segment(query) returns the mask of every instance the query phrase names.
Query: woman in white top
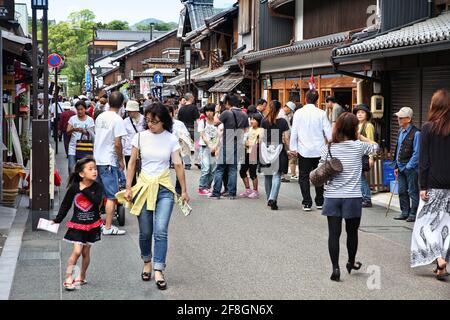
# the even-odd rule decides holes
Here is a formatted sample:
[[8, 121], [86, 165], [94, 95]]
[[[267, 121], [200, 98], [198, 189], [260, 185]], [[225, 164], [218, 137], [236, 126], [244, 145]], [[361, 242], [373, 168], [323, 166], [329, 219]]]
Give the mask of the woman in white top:
[[[129, 116], [124, 120], [127, 135], [122, 138], [123, 152], [125, 159], [126, 166], [128, 169], [128, 164], [131, 157], [132, 145], [132, 140], [136, 134], [145, 130], [145, 119], [143, 115], [139, 111], [139, 102], [131, 100], [126, 104], [126, 110]], [[136, 182], [136, 179], [133, 180], [133, 186]]]
[[[185, 175], [180, 152], [180, 147], [177, 137], [171, 133], [173, 122], [168, 110], [162, 103], [156, 103], [146, 109], [144, 115], [148, 126], [147, 130], [136, 135], [132, 142], [132, 152], [128, 168], [125, 199], [130, 202], [138, 203], [140, 194], [134, 195], [132, 189], [132, 181], [135, 175], [136, 161], [140, 154], [141, 162], [141, 174], [137, 183], [138, 187], [142, 183], [146, 199], [154, 198], [154, 204], [146, 200], [138, 217], [140, 234], [139, 241], [141, 252], [141, 256], [144, 262], [144, 268], [141, 276], [143, 281], [151, 281], [152, 259], [153, 255], [153, 269], [155, 273], [155, 279], [158, 289], [164, 290], [168, 287], [163, 275], [166, 265], [168, 227], [175, 200], [175, 189], [170, 180], [169, 170], [171, 159], [174, 165], [177, 177], [181, 186], [181, 201], [189, 202], [186, 185]], [[150, 194], [156, 183], [157, 195]], [[148, 211], [148, 204], [154, 207], [154, 211]], [[152, 256], [152, 238], [154, 238], [154, 253]]]
[[94, 131], [95, 124], [93, 119], [86, 114], [86, 105], [84, 101], [80, 100], [75, 105], [77, 115], [70, 117], [67, 128], [67, 135], [71, 135], [68, 151], [68, 164], [69, 174], [72, 173], [78, 159], [76, 157], [76, 147], [77, 141], [81, 139], [83, 136], [90, 140], [94, 140], [95, 136]]
[[359, 134], [357, 117], [350, 113], [343, 113], [338, 119], [333, 130], [333, 136], [331, 145], [324, 148], [320, 162], [323, 164], [325, 160], [331, 156], [340, 160], [343, 166], [343, 171], [334, 177], [328, 184], [325, 194], [325, 201], [322, 215], [327, 216], [329, 231], [329, 241], [328, 239], [329, 252], [333, 267], [333, 272], [330, 279], [333, 281], [340, 281], [339, 256], [339, 242], [342, 226], [342, 220], [345, 219], [346, 225], [347, 238], [348, 262], [346, 267], [349, 274], [353, 270], [359, 270], [362, 265], [360, 262], [355, 262], [358, 244], [358, 231], [361, 219], [362, 211], [362, 198], [361, 185], [362, 159], [363, 155], [369, 155], [377, 152], [379, 148], [377, 144]]

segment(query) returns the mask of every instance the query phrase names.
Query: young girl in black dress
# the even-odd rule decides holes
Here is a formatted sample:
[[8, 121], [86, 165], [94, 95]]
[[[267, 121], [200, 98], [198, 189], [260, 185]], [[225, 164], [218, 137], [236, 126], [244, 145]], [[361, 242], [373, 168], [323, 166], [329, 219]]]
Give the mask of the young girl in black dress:
[[[75, 167], [74, 171], [70, 177], [68, 190], [60, 207], [58, 214], [53, 223], [58, 224], [62, 222], [73, 205], [73, 214], [72, 218], [67, 224], [68, 230], [63, 240], [74, 244], [73, 251], [68, 261], [68, 267], [66, 273], [66, 278], [63, 285], [66, 290], [71, 291], [75, 290], [76, 286], [86, 284], [86, 274], [90, 261], [90, 252], [91, 246], [101, 238], [101, 227], [103, 223], [100, 214], [100, 209], [103, 199], [103, 189], [101, 185], [96, 182], [97, 174], [96, 162], [93, 158], [89, 157], [78, 161]], [[80, 256], [83, 256], [81, 272], [77, 278], [73, 279], [72, 273]]]

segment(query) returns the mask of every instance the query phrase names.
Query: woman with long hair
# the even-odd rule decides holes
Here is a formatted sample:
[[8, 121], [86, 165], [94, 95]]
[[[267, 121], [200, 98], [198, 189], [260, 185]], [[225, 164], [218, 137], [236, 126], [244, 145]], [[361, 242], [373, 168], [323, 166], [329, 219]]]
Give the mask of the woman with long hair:
[[278, 100], [272, 100], [269, 105], [269, 113], [263, 120], [261, 126], [264, 130], [264, 138], [261, 147], [261, 154], [264, 170], [263, 170], [265, 177], [265, 189], [269, 207], [273, 210], [278, 210], [278, 205], [277, 201], [281, 183], [281, 176], [288, 173], [289, 133], [289, 125], [286, 120], [278, 117], [282, 105]]
[[449, 165], [450, 161], [450, 93], [446, 90], [440, 89], [432, 97], [428, 119], [422, 128], [421, 135], [421, 143], [419, 164], [420, 204], [412, 236], [411, 249], [411, 267], [416, 267], [436, 263], [435, 273], [438, 280], [444, 280], [448, 275], [446, 267], [450, 259], [450, 169]]
[[325, 194], [325, 200], [322, 215], [326, 216], [328, 220], [329, 236], [328, 242], [329, 252], [333, 269], [330, 279], [333, 281], [340, 281], [339, 255], [340, 245], [340, 238], [342, 227], [342, 220], [345, 219], [347, 236], [348, 261], [346, 268], [349, 274], [354, 270], [359, 270], [363, 264], [355, 261], [358, 245], [358, 230], [360, 225], [362, 212], [362, 200], [361, 183], [362, 161], [355, 161], [355, 159], [362, 159], [363, 155], [368, 155], [377, 152], [379, 148], [377, 144], [369, 140], [359, 133], [358, 128], [358, 120], [356, 116], [350, 113], [343, 113], [337, 120], [333, 132], [332, 143], [324, 148], [320, 162], [322, 164], [331, 156], [340, 160], [343, 166], [343, 171], [337, 175], [328, 183]]

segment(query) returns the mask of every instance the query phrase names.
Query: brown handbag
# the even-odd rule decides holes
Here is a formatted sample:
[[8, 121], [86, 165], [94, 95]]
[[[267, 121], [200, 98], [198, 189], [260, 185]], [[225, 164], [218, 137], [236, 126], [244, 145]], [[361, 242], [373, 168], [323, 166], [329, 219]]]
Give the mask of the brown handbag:
[[310, 173], [310, 180], [312, 184], [316, 187], [322, 186], [329, 181], [335, 176], [343, 171], [343, 166], [340, 160], [332, 156], [331, 151], [331, 143], [328, 146], [328, 151], [327, 156], [324, 163]]

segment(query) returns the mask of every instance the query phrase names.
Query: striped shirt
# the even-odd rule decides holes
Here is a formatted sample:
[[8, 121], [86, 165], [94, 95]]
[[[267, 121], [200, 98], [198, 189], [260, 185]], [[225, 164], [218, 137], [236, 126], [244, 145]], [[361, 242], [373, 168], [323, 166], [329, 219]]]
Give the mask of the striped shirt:
[[[362, 198], [361, 186], [362, 166], [362, 159], [363, 155], [367, 155], [375, 153], [379, 150], [378, 144], [369, 144], [358, 140], [356, 141], [350, 140], [339, 143], [333, 143], [331, 146], [331, 153], [333, 157], [339, 159], [343, 166], [343, 172], [335, 176], [327, 185], [325, 195], [326, 198]], [[326, 145], [322, 152], [322, 156], [320, 163], [324, 163], [328, 153], [328, 148]]]

